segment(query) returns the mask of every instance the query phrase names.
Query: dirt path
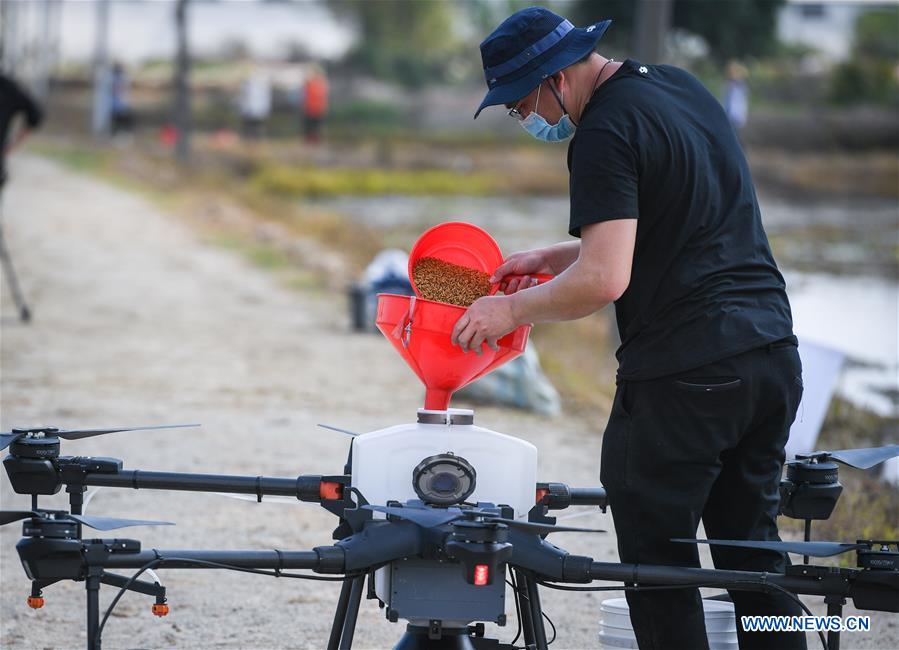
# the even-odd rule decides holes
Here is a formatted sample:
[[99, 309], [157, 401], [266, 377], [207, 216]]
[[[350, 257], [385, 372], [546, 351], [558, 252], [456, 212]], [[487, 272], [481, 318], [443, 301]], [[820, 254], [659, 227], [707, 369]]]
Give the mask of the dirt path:
[[[362, 432], [412, 420], [423, 395], [416, 379], [381, 337], [348, 334], [343, 298], [287, 291], [231, 253], [209, 245], [175, 218], [137, 196], [34, 157], [20, 157], [16, 162], [3, 208], [9, 245], [36, 318], [30, 326], [19, 325], [7, 294], [2, 302], [2, 428], [38, 424], [68, 427], [203, 422], [201, 429], [151, 433], [126, 433], [64, 444], [64, 454], [113, 456], [124, 459], [126, 468], [278, 476], [340, 472], [348, 446], [347, 438], [315, 427], [319, 421]], [[161, 570], [173, 612], [161, 621], [150, 614], [150, 598], [128, 594], [105, 629], [104, 647], [257, 648], [323, 648], [339, 586], [222, 572]], [[103, 489], [88, 509], [95, 514], [175, 520], [177, 527], [132, 529], [145, 548], [259, 548], [306, 549], [329, 542], [335, 519], [319, 509], [296, 504], [254, 503], [201, 494]], [[57, 584], [45, 590], [46, 608], [34, 612], [23, 605], [30, 587], [13, 549], [21, 528], [11, 524], [0, 532], [2, 647], [70, 648], [83, 646], [83, 584]], [[592, 422], [563, 417], [551, 420], [507, 410], [479, 407], [475, 420], [481, 425], [528, 439], [540, 449], [540, 480], [563, 480], [577, 486], [597, 483], [601, 417]], [[599, 601], [612, 594], [551, 593], [544, 595], [545, 608], [560, 630], [556, 648], [597, 647]], [[363, 602], [355, 648], [391, 648], [402, 628], [387, 622], [373, 602]], [[558, 539], [569, 551], [614, 560], [614, 535]], [[7, 510], [28, 507], [27, 498], [13, 493], [3, 473], [2, 504]], [[612, 530], [611, 516], [594, 515], [575, 522]], [[843, 647], [877, 647], [874, 635]], [[509, 610], [511, 625], [497, 633], [507, 641], [514, 635], [514, 617]], [[58, 495], [41, 503], [66, 507], [66, 500]], [[101, 604], [104, 610], [114, 590], [104, 587]]]

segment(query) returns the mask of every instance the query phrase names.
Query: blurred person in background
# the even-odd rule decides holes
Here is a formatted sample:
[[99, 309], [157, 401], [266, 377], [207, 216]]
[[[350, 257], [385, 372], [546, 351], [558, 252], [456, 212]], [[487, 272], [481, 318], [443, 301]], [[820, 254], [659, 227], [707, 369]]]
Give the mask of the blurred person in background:
[[111, 135], [115, 136], [120, 133], [130, 133], [133, 128], [133, 115], [128, 99], [129, 79], [122, 64], [117, 62], [112, 69], [109, 88], [110, 92], [110, 123]]
[[[503, 105], [528, 133], [543, 142], [569, 141], [570, 234], [578, 239], [509, 256], [492, 276], [506, 295], [480, 297], [456, 323], [451, 339], [465, 351], [477, 351], [523, 324], [583, 318], [614, 302], [619, 333], [617, 389], [602, 442], [601, 479], [609, 498], [622, 563], [699, 567], [698, 546], [670, 541], [674, 538], [695, 538], [701, 520], [709, 539], [776, 540], [784, 448], [802, 393], [801, 368], [785, 284], [770, 251], [746, 159], [722, 105], [695, 77], [677, 67], [607, 59], [594, 51], [611, 20], [579, 28], [542, 7], [531, 7], [511, 15], [480, 45], [488, 91], [475, 116], [486, 106]], [[699, 589], [627, 590], [631, 621], [640, 649], [702, 650], [709, 647]], [[716, 568], [784, 573], [786, 560], [780, 553], [711, 546]], [[731, 590], [738, 622], [745, 615], [802, 615], [799, 605], [787, 595]], [[737, 627], [740, 649], [806, 648], [804, 633], [748, 633]], [[535, 287], [529, 274], [554, 273], [555, 279]]]
[[[10, 254], [7, 250], [2, 221], [2, 208], [3, 190], [6, 179], [6, 157], [22, 144], [33, 129], [37, 128], [43, 120], [43, 114], [41, 108], [23, 88], [10, 77], [0, 73], [0, 259], [6, 280], [22, 321], [27, 322], [31, 320], [31, 312], [20, 289]], [[25, 124], [10, 138], [10, 131], [15, 118], [20, 115], [24, 116]]]
[[261, 70], [255, 68], [244, 81], [241, 87], [239, 102], [242, 124], [242, 133], [245, 138], [252, 139], [258, 139], [265, 136], [266, 124], [271, 113], [272, 97], [271, 83], [267, 74]]
[[723, 103], [725, 111], [735, 130], [739, 133], [746, 124], [748, 119], [749, 102], [747, 81], [748, 71], [743, 65], [736, 61], [731, 61], [727, 67], [727, 79]]
[[[43, 112], [35, 100], [15, 81], [4, 74], [0, 74], [0, 190], [6, 178], [5, 165], [7, 156], [20, 146], [32, 131], [40, 125], [43, 119]], [[10, 130], [14, 120], [19, 115], [24, 116], [25, 125], [10, 139]]]
[[322, 125], [328, 109], [328, 83], [322, 68], [318, 66], [313, 66], [303, 85], [302, 94], [303, 118], [303, 130], [306, 143], [315, 144], [320, 142]]

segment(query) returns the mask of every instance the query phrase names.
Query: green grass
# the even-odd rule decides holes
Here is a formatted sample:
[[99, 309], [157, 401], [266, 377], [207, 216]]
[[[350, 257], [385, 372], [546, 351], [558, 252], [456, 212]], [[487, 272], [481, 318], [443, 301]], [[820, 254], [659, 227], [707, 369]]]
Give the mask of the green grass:
[[484, 195], [496, 190], [496, 184], [490, 174], [465, 174], [444, 170], [434, 170], [318, 168], [268, 165], [252, 175], [250, 179], [250, 186], [257, 191], [284, 197], [328, 197], [348, 195], [389, 195], [393, 194], [422, 196], [445, 195]]

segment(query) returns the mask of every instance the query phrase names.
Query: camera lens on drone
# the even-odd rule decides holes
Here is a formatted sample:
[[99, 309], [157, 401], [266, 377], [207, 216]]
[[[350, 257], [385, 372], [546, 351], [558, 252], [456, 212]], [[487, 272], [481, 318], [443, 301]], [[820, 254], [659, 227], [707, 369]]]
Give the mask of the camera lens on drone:
[[436, 492], [442, 494], [452, 494], [458, 491], [461, 483], [457, 477], [445, 472], [443, 472], [434, 476], [430, 483], [430, 487]]
[[476, 483], [476, 473], [473, 467], [465, 459], [448, 452], [426, 458], [417, 465], [413, 472], [413, 486], [417, 494], [422, 501], [428, 504], [446, 506], [462, 503], [473, 493]]

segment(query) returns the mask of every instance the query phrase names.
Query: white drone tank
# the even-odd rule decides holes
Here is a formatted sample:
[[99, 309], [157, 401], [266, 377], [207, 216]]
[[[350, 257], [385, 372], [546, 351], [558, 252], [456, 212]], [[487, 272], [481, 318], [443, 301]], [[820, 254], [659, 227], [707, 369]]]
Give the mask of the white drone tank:
[[475, 470], [475, 488], [465, 502], [487, 502], [512, 506], [516, 518], [525, 516], [534, 505], [537, 476], [537, 451], [535, 446], [525, 440], [473, 425], [473, 411], [461, 409], [434, 411], [419, 409], [418, 422], [398, 425], [354, 437], [352, 448], [352, 486], [358, 489], [370, 504], [383, 505], [392, 500], [400, 502], [420, 498], [413, 487], [413, 473], [422, 461], [434, 456], [448, 453], [467, 462]]

